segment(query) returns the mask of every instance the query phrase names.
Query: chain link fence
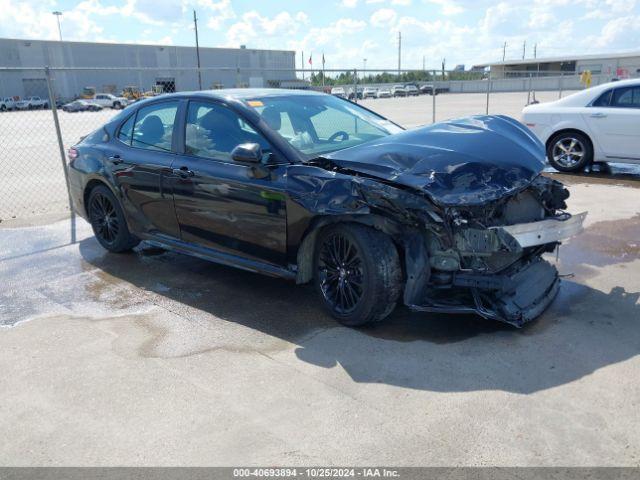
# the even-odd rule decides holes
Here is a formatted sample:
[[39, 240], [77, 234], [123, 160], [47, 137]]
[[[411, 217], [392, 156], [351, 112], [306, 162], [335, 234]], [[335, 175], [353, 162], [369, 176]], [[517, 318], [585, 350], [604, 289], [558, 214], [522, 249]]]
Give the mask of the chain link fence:
[[[321, 71], [281, 69], [199, 68], [0, 68], [0, 221], [46, 214], [60, 214], [70, 211], [66, 183], [66, 150], [81, 138], [104, 124], [126, 105], [141, 99], [174, 92], [207, 89], [256, 87], [310, 89], [337, 94], [350, 98], [406, 127], [410, 127], [472, 114], [499, 113], [519, 118], [523, 106], [534, 101], [551, 101], [583, 87], [578, 76], [544, 74], [539, 76], [528, 72], [521, 77], [493, 79], [485, 72], [463, 72], [336, 69]], [[612, 79], [594, 75], [593, 85]]]

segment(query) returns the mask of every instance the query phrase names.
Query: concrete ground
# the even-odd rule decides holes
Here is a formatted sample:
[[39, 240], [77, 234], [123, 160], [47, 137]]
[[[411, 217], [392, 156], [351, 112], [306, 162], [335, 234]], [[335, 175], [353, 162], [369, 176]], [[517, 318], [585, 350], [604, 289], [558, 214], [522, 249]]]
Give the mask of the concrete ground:
[[73, 244], [69, 220], [41, 226], [0, 228], [0, 360], [2, 403], [0, 410], [0, 464], [5, 465], [341, 465], [640, 465], [640, 304], [640, 179], [633, 175], [554, 176], [570, 185], [572, 211], [590, 210], [586, 231], [562, 247], [559, 268], [566, 277], [559, 296], [542, 318], [520, 330], [472, 316], [412, 314], [402, 307], [377, 327], [356, 330], [340, 327], [320, 310], [312, 289], [142, 246], [134, 254], [114, 255], [101, 250], [84, 221], [78, 220]]

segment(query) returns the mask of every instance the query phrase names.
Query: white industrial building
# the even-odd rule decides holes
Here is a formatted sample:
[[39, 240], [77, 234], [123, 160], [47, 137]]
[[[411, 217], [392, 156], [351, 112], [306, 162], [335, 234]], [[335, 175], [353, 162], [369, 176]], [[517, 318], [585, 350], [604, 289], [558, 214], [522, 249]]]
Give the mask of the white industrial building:
[[[8, 39], [0, 39], [0, 97], [11, 96], [47, 96], [47, 88], [43, 66], [51, 67], [55, 93], [58, 98], [69, 99], [78, 97], [85, 87], [94, 87], [97, 92], [120, 93], [124, 87], [133, 86], [145, 91], [159, 85], [165, 92], [197, 90], [199, 86], [196, 47], [102, 43]], [[241, 86], [266, 87], [295, 82], [295, 52], [291, 51], [200, 47], [201, 81], [203, 89]]]
[[579, 75], [584, 71], [589, 70], [592, 74], [604, 77], [622, 79], [640, 76], [640, 51], [635, 52], [610, 54], [570, 56], [526, 59], [520, 60], [508, 60], [475, 65], [473, 69], [489, 68], [491, 72], [491, 77], [495, 79], [525, 77], [532, 75], [536, 76], [571, 75]]

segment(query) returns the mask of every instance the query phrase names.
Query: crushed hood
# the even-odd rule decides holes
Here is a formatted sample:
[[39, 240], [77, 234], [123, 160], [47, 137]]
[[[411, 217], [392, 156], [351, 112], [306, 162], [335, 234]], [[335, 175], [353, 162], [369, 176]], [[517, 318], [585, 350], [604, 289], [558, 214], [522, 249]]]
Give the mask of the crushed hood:
[[395, 183], [424, 192], [436, 203], [444, 206], [467, 205], [476, 205], [495, 200], [524, 188], [541, 172], [545, 165], [545, 153], [543, 145], [527, 128], [515, 120], [505, 116], [473, 116], [409, 130], [357, 146], [340, 150], [324, 156], [339, 167]]

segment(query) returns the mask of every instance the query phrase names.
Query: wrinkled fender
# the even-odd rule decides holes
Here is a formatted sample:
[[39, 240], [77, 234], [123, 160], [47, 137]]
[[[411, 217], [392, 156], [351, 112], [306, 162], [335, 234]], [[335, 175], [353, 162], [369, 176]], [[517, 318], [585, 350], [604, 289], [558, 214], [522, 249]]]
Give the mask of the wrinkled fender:
[[407, 290], [409, 297], [413, 297], [428, 278], [428, 272], [419, 271], [418, 266], [428, 264], [426, 260], [426, 249], [415, 227], [416, 216], [433, 210], [432, 206], [423, 198], [411, 193], [368, 179], [329, 171], [317, 166], [305, 165], [296, 165], [289, 168], [287, 175], [287, 183], [290, 200], [304, 209], [312, 218], [301, 237], [296, 257], [298, 269], [296, 283], [305, 283], [311, 280], [313, 273], [313, 255], [317, 233], [326, 225], [341, 222], [353, 222], [363, 224], [379, 230], [389, 235], [398, 248], [402, 249], [408, 281]]

